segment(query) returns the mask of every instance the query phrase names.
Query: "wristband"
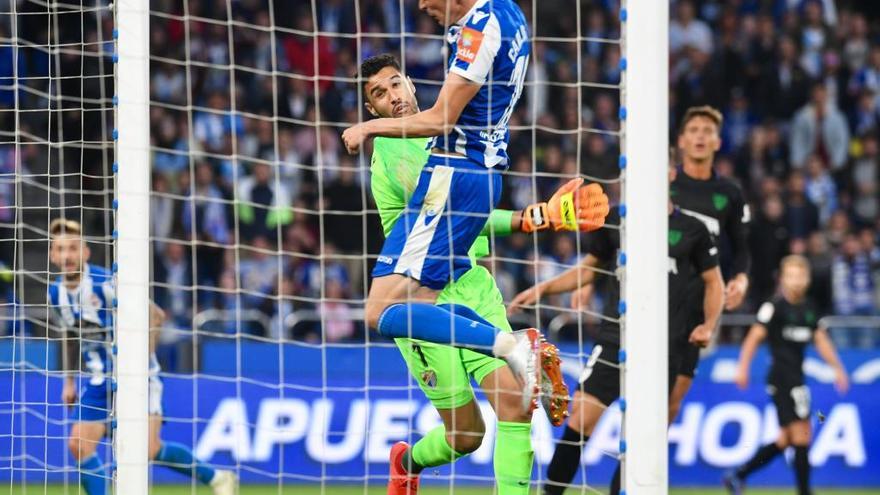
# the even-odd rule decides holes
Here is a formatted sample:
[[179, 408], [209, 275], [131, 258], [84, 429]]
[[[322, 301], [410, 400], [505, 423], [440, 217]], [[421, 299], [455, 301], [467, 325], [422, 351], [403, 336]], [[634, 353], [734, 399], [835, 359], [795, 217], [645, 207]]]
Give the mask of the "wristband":
[[550, 225], [550, 219], [548, 213], [547, 203], [537, 203], [528, 206], [523, 210], [522, 215], [521, 230], [526, 233], [529, 233], [547, 229]]
[[499, 236], [506, 236], [511, 234], [512, 230], [512, 220], [514, 212], [510, 210], [495, 209], [491, 213], [488, 219], [487, 226], [484, 230], [489, 234], [493, 234]]

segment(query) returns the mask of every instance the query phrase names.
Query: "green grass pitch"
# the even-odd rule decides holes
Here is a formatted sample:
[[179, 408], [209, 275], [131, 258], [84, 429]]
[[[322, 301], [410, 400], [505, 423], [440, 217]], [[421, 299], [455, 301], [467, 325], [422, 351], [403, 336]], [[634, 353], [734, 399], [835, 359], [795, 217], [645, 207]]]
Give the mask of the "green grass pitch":
[[[385, 488], [380, 486], [371, 486], [366, 492], [363, 487], [343, 487], [329, 484], [322, 493], [320, 486], [286, 485], [282, 488], [275, 486], [242, 486], [239, 495], [385, 495]], [[50, 486], [29, 485], [25, 487], [19, 486], [0, 487], [0, 494], [5, 493], [12, 495], [85, 495], [75, 487]], [[470, 487], [454, 488], [451, 492], [448, 487], [426, 487], [420, 490], [420, 495], [492, 495], [492, 489], [483, 487]], [[153, 487], [150, 493], [154, 495], [210, 495], [211, 490], [200, 486], [194, 493], [189, 485], [162, 485]], [[694, 488], [690, 489], [670, 489], [670, 495], [727, 495], [725, 490], [711, 488]], [[855, 490], [829, 489], [818, 489], [817, 493], [824, 495], [880, 495], [880, 490], [873, 489]], [[790, 495], [795, 492], [793, 488], [749, 490], [748, 495]], [[5, 489], [12, 489], [8, 493]]]

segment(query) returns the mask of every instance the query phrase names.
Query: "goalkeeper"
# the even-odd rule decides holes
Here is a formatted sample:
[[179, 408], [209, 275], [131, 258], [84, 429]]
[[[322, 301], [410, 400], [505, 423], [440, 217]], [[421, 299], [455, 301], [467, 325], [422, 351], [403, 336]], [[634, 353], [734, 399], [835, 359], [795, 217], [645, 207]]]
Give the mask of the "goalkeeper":
[[[428, 433], [411, 447], [403, 441], [392, 448], [389, 494], [417, 494], [419, 472], [424, 468], [447, 464], [477, 449], [481, 443], [485, 427], [470, 384], [471, 377], [482, 387], [498, 417], [494, 464], [499, 494], [528, 494], [533, 458], [530, 436], [531, 414], [522, 409], [518, 382], [504, 361], [471, 350], [399, 337], [396, 341], [412, 374], [425, 394], [435, 406], [444, 424]], [[483, 267], [472, 262], [476, 258], [488, 254], [488, 235], [508, 235], [514, 231], [530, 233], [553, 226], [558, 230], [562, 228], [559, 218], [559, 197], [577, 191], [580, 204], [599, 204], [600, 215], [593, 211], [580, 211], [581, 218], [594, 229], [602, 225], [607, 208], [607, 198], [598, 184], [581, 187], [582, 179], [574, 179], [563, 186], [549, 203], [532, 205], [521, 212], [494, 210], [483, 232], [471, 248], [472, 267], [457, 280], [444, 288], [437, 301], [437, 305], [455, 305], [453, 310], [507, 331], [511, 330], [500, 293], [491, 274]], [[376, 138], [371, 166], [373, 196], [377, 204], [386, 236], [398, 220], [415, 188], [427, 156], [426, 139]], [[361, 66], [367, 110], [376, 117], [402, 117], [419, 112], [414, 85], [402, 74], [399, 64], [393, 56], [385, 54], [369, 58]], [[544, 407], [554, 425], [560, 424], [567, 413], [568, 391], [558, 374], [542, 380], [554, 388], [544, 395]], [[557, 360], [555, 347], [544, 343], [542, 357], [546, 360]]]

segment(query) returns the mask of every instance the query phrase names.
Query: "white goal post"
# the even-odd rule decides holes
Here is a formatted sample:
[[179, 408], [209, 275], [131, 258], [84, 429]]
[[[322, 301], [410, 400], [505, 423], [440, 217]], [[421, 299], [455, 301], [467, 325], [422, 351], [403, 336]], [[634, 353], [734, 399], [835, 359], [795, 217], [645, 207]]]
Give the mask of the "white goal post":
[[626, 63], [622, 94], [625, 112], [623, 147], [627, 165], [623, 181], [626, 215], [623, 220], [622, 248], [626, 256], [622, 292], [626, 310], [622, 316], [621, 335], [625, 360], [621, 375], [624, 404], [623, 425], [623, 489], [630, 494], [665, 495], [668, 489], [667, 418], [668, 387], [666, 381], [668, 354], [667, 210], [668, 194], [668, 2], [653, 0], [629, 0], [622, 2], [623, 50]]
[[147, 495], [149, 489], [148, 436], [149, 304], [150, 270], [149, 196], [150, 192], [149, 55], [149, 0], [118, 0], [116, 7], [116, 81], [116, 150], [115, 159], [117, 202], [116, 226], [117, 294], [118, 302], [115, 339], [117, 344], [116, 374], [117, 390], [115, 409], [117, 428], [115, 436], [116, 482], [117, 492], [129, 495]]

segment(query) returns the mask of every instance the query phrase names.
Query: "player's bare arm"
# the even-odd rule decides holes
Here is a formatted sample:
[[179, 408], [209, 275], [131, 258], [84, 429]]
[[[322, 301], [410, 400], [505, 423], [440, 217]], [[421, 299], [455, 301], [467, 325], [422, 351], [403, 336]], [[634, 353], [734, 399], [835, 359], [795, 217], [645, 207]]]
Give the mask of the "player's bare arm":
[[758, 347], [765, 339], [767, 335], [767, 329], [763, 324], [755, 323], [750, 329], [742, 345], [740, 356], [735, 378], [735, 382], [739, 388], [744, 389], [748, 386], [751, 363], [753, 359]]
[[342, 138], [349, 154], [357, 154], [366, 139], [379, 136], [396, 138], [403, 137], [415, 138], [420, 137], [433, 137], [449, 133], [460, 117], [463, 110], [478, 92], [482, 86], [451, 72], [446, 78], [436, 102], [430, 109], [403, 118], [383, 118], [372, 120], [358, 124], [348, 129], [343, 133]]
[[718, 324], [722, 311], [724, 300], [724, 292], [722, 275], [719, 267], [717, 267], [704, 271], [701, 275], [705, 287], [703, 301], [703, 305], [705, 318], [703, 323], [694, 328], [689, 337], [689, 342], [699, 347], [705, 347], [709, 345], [714, 331]]
[[744, 273], [739, 273], [728, 282], [725, 291], [725, 309], [729, 311], [736, 309], [741, 305], [748, 290], [749, 284], [748, 276]]
[[595, 269], [599, 263], [599, 258], [589, 253], [579, 265], [571, 268], [558, 276], [527, 289], [518, 294], [511, 302], [508, 308], [509, 314], [519, 311], [521, 307], [533, 305], [544, 295], [550, 295], [568, 292], [589, 284], [593, 282], [595, 275]]
[[814, 342], [817, 351], [826, 363], [834, 369], [835, 375], [835, 387], [839, 393], [843, 394], [847, 392], [849, 388], [849, 381], [847, 373], [839, 358], [834, 345], [829, 336], [826, 328], [818, 328], [814, 334]]

